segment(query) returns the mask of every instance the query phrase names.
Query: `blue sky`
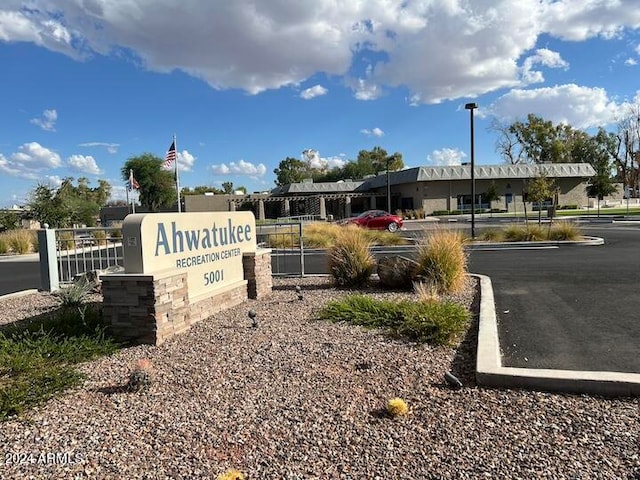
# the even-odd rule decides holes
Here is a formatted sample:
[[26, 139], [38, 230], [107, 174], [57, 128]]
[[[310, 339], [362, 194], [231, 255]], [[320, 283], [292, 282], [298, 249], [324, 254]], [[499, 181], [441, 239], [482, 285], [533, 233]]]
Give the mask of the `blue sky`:
[[476, 101], [476, 160], [478, 164], [502, 163], [495, 151], [496, 134], [487, 129], [494, 117], [508, 123], [532, 113], [590, 131], [600, 126], [612, 131], [631, 106], [640, 104], [640, 10], [636, 0], [512, 0], [494, 1], [430, 0], [309, 1], [279, 0], [3, 0], [0, 6], [0, 102], [0, 208], [24, 203], [37, 183], [57, 185], [63, 177], [87, 177], [95, 186], [100, 178], [112, 183], [114, 199], [124, 199], [125, 191], [119, 171], [127, 158], [149, 151], [162, 158], [176, 133], [182, 186], [220, 185], [227, 180], [252, 192], [274, 188], [274, 168], [287, 156], [301, 158], [305, 148], [318, 152], [312, 161], [319, 166], [331, 167], [356, 158], [359, 150], [378, 146], [402, 153], [406, 166], [458, 164], [469, 160], [469, 115], [463, 104]]

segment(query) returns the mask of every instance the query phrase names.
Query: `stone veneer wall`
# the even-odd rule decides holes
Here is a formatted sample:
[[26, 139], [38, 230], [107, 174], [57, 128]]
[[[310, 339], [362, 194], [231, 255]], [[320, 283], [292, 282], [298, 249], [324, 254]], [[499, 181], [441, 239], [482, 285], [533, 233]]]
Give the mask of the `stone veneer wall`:
[[190, 299], [188, 294], [186, 272], [169, 272], [162, 274], [118, 274], [102, 276], [103, 308], [103, 315], [110, 324], [113, 333], [116, 338], [123, 341], [159, 345], [169, 338], [185, 331], [192, 325], [216, 313], [240, 304], [250, 298], [260, 298], [272, 292], [271, 263], [271, 250], [262, 249], [255, 253], [244, 254], [243, 258], [244, 280], [222, 288], [209, 297]]

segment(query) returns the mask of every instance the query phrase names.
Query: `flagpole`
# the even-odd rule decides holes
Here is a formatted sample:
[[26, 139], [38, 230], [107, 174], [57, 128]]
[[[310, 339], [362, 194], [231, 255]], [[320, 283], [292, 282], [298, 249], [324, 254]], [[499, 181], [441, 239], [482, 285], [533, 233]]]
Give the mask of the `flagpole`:
[[179, 184], [178, 161], [178, 152], [176, 140], [176, 135], [174, 132], [173, 138], [173, 142], [175, 150], [175, 175], [176, 181], [177, 199], [178, 213], [181, 213], [181, 209], [180, 188]]
[[131, 188], [131, 174], [130, 172], [129, 182], [126, 186], [125, 191], [126, 189], [126, 202], [128, 209], [128, 214], [129, 212], [131, 207], [129, 199], [129, 192]]
[[134, 170], [130, 169], [129, 186], [127, 191], [127, 203], [129, 200], [129, 194], [128, 192], [131, 191], [131, 203], [132, 213], [135, 214], [135, 206], [133, 193], [134, 187], [133, 188], [134, 180], [133, 171]]

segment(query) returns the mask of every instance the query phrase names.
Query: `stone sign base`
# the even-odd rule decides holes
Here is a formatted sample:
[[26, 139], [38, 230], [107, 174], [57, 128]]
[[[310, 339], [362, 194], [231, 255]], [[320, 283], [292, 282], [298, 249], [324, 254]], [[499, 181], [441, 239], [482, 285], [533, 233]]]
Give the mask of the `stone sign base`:
[[235, 283], [216, 290], [210, 295], [197, 298], [189, 298], [186, 272], [178, 273], [174, 270], [161, 274], [115, 274], [102, 276], [103, 308], [103, 315], [110, 324], [113, 335], [120, 341], [158, 345], [170, 338], [189, 329], [192, 325], [216, 313], [237, 305], [249, 299], [261, 298], [271, 293], [272, 287], [271, 262], [271, 250], [263, 249], [243, 255], [244, 280]]

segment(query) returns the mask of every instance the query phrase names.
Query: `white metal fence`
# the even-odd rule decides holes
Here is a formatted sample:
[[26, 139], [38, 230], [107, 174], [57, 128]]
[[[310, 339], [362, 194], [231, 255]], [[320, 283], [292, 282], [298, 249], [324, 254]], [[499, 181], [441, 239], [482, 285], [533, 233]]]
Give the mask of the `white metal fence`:
[[[45, 229], [38, 232], [40, 259], [41, 288], [46, 291], [54, 291], [66, 285], [73, 283], [75, 279], [89, 272], [98, 272], [117, 267], [124, 267], [122, 244], [122, 227], [96, 227], [94, 228], [68, 229]], [[277, 276], [290, 275], [305, 275], [304, 260], [304, 248], [301, 222], [284, 222], [257, 226], [256, 240], [259, 246], [272, 249], [272, 274]]]
[[122, 234], [121, 227], [97, 227], [93, 228], [69, 229], [52, 229], [40, 230], [38, 234], [42, 290], [54, 291], [65, 285], [70, 284], [79, 276], [94, 271], [100, 271], [109, 268], [124, 266], [121, 238]]

